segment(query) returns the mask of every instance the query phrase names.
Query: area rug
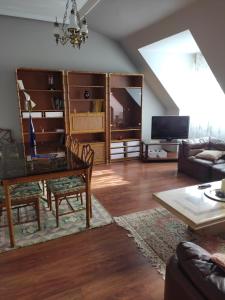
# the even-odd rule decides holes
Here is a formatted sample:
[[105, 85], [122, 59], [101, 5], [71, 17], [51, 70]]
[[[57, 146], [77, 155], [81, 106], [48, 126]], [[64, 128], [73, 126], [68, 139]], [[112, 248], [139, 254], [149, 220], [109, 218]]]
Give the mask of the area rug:
[[118, 217], [114, 218], [117, 224], [129, 231], [128, 237], [129, 236], [133, 238], [142, 252], [148, 259], [153, 267], [154, 267], [165, 277], [165, 272], [166, 264], [170, 257], [175, 253], [177, 245], [182, 241], [191, 241], [206, 249], [211, 253], [218, 252], [225, 253], [225, 234], [209, 235], [202, 235], [194, 233], [188, 230], [187, 225], [175, 217], [170, 212], [163, 208], [157, 208]]
[[[56, 229], [56, 221], [54, 207], [52, 212], [47, 207], [46, 201], [41, 200], [41, 206], [40, 210], [41, 216], [41, 231], [37, 231], [37, 222], [26, 223], [14, 226], [15, 237], [16, 241], [16, 247], [13, 249], [43, 242], [64, 236], [74, 234], [86, 230], [86, 216], [85, 205], [81, 205], [80, 199], [73, 198], [69, 201], [77, 211], [74, 213], [60, 216], [60, 226]], [[112, 223], [113, 219], [110, 215], [94, 196], [92, 196], [92, 209], [93, 215], [91, 220], [90, 229], [103, 226]], [[0, 229], [0, 253], [10, 250], [9, 239], [8, 230], [7, 226]], [[23, 208], [20, 214], [23, 219], [28, 220], [34, 219], [34, 212], [32, 207], [27, 208]], [[65, 200], [60, 206], [60, 213], [63, 212], [68, 211], [69, 208]], [[0, 219], [1, 225], [5, 223], [7, 219], [4, 213]], [[16, 218], [16, 210], [13, 217]]]

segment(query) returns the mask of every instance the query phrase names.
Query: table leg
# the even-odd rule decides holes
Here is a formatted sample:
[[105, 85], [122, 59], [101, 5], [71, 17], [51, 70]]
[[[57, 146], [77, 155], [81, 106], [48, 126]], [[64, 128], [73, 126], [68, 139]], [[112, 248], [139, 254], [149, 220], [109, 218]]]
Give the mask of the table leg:
[[140, 147], [140, 159], [143, 160], [143, 143], [141, 140]]
[[11, 205], [11, 199], [9, 191], [9, 185], [3, 182], [5, 195], [5, 199], [7, 215], [8, 223], [9, 230], [10, 242], [11, 247], [14, 247], [15, 245], [14, 231], [13, 222], [12, 212]]
[[91, 195], [90, 194], [90, 186], [89, 171], [88, 169], [85, 175], [86, 183], [86, 227], [89, 228], [90, 226], [90, 204], [91, 206], [90, 199]]
[[145, 158], [147, 161], [148, 157], [148, 144], [145, 144]]

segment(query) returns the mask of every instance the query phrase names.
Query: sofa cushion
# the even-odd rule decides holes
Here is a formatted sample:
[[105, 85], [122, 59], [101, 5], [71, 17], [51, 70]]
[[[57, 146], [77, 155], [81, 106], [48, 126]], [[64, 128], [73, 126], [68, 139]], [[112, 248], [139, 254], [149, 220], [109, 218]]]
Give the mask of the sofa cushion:
[[186, 143], [191, 149], [197, 149], [204, 148], [208, 147], [209, 141], [210, 139], [208, 137], [204, 137], [202, 138], [190, 139], [182, 140], [182, 142], [185, 146]]
[[214, 150], [205, 150], [201, 152], [196, 155], [197, 158], [206, 159], [204, 160], [216, 161], [221, 158], [221, 157], [225, 155], [225, 152], [224, 151]]
[[189, 156], [195, 156], [205, 150], [203, 149], [189, 149]]
[[225, 176], [225, 163], [220, 163], [222, 164], [214, 164], [212, 167], [213, 170], [218, 170], [216, 171], [224, 172], [224, 178]]
[[211, 137], [209, 140], [209, 149], [219, 150], [221, 151], [225, 151], [225, 140], [218, 139]]
[[196, 156], [192, 156], [188, 158], [188, 160], [194, 162], [196, 164], [197, 164], [207, 167], [212, 167], [214, 164], [214, 162], [209, 160], [204, 159], [196, 158]]
[[195, 287], [204, 295], [206, 299], [215, 299], [220, 300], [225, 299], [225, 272], [215, 264], [211, 259], [211, 255], [207, 251], [196, 245], [190, 242], [183, 242], [178, 245], [177, 250], [177, 254], [180, 266], [183, 271], [188, 277]]
[[[182, 143], [183, 155], [186, 157], [194, 155], [198, 154], [195, 152], [200, 152], [204, 150], [204, 149], [208, 149], [209, 139], [210, 138], [203, 138], [199, 139], [190, 139], [182, 140]], [[195, 150], [197, 151], [194, 151]]]
[[225, 163], [220, 163], [222, 164], [214, 164], [212, 167], [212, 180], [220, 180], [225, 178]]

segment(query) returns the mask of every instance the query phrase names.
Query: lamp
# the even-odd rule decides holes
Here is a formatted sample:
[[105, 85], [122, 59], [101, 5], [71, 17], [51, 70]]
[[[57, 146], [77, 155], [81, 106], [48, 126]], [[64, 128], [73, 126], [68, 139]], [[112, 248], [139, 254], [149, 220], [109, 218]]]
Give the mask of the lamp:
[[[75, 47], [80, 49], [82, 43], [83, 44], [84, 44], [88, 37], [88, 28], [87, 21], [85, 17], [81, 20], [77, 7], [77, 5], [76, 0], [67, 0], [65, 11], [63, 19], [63, 24], [60, 26], [56, 18], [54, 25], [55, 30], [54, 31], [54, 35], [56, 42], [57, 46], [59, 42], [63, 45], [67, 44], [69, 42], [75, 49]], [[69, 7], [70, 2], [71, 2], [71, 6], [69, 18], [69, 24], [67, 24], [68, 15]]]

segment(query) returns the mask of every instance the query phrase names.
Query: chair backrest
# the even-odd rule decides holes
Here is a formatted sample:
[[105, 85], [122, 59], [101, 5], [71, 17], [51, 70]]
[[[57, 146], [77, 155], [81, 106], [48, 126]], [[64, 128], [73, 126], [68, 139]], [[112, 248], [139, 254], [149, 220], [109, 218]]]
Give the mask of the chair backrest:
[[93, 166], [94, 158], [94, 151], [91, 147], [90, 144], [85, 144], [87, 145], [83, 145], [82, 151], [81, 158], [89, 167], [89, 171], [90, 181], [91, 179]]
[[68, 135], [66, 135], [65, 145], [67, 150], [67, 154], [69, 159], [72, 163], [74, 163], [74, 159], [73, 154], [77, 157], [79, 158], [79, 143], [77, 139], [72, 136]]
[[0, 146], [7, 144], [9, 144], [13, 142], [12, 138], [11, 131], [10, 129], [4, 129], [0, 128]]
[[78, 157], [79, 157], [79, 143], [78, 139], [77, 139], [73, 137], [71, 137], [70, 151], [75, 155]]
[[70, 149], [71, 143], [71, 136], [70, 135], [66, 135], [65, 144], [65, 146], [69, 149]]

